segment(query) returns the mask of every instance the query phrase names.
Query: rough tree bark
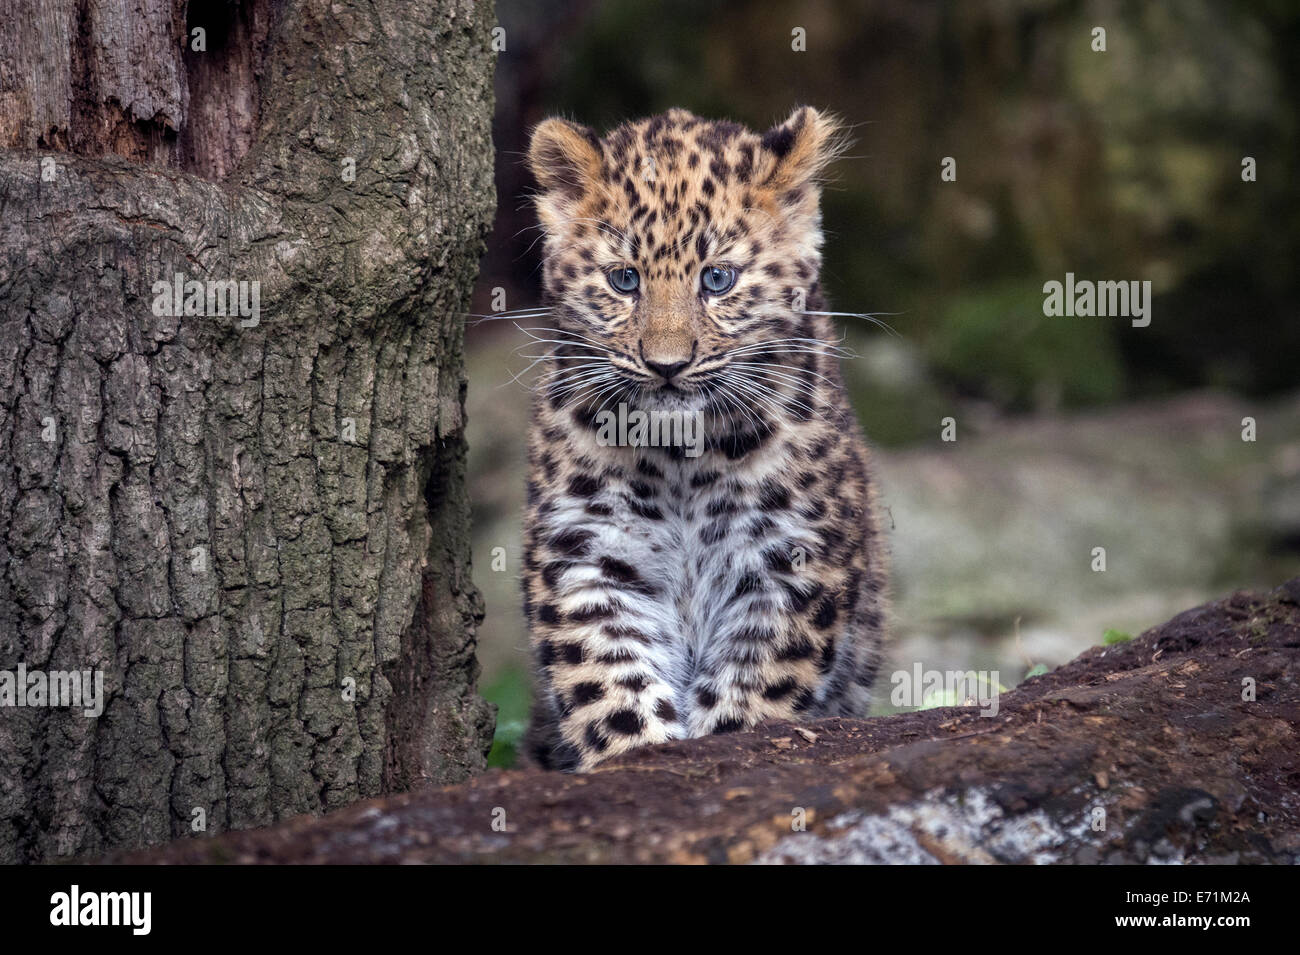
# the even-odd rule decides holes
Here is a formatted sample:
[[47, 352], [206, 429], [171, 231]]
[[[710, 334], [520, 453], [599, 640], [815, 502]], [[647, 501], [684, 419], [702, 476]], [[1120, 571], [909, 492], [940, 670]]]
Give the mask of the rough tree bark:
[[1135, 863], [1155, 862], [1296, 863], [1300, 852], [1300, 577], [1268, 594], [1241, 593], [1184, 613], [1128, 643], [1091, 649], [1070, 664], [1002, 695], [998, 714], [982, 718], [975, 707], [942, 708], [867, 720], [829, 719], [806, 725], [773, 722], [750, 732], [670, 743], [620, 756], [585, 776], [537, 771], [487, 772], [462, 785], [364, 802], [339, 812], [110, 859], [142, 863], [588, 862]]
[[[470, 581], [464, 458], [462, 320], [494, 200], [492, 185], [490, 3], [444, 0], [4, 0], [0, 36], [0, 670], [103, 670], [106, 705], [98, 720], [66, 708], [0, 708], [0, 863], [163, 843], [205, 822], [207, 832], [248, 827], [426, 783], [459, 780], [483, 766], [494, 717], [477, 693], [474, 635], [482, 604]], [[260, 282], [260, 316], [156, 314], [156, 281]]]

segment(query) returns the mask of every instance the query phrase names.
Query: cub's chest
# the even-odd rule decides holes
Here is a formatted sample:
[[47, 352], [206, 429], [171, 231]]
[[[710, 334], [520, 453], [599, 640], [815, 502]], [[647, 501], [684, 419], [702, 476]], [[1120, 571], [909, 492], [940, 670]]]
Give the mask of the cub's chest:
[[[761, 548], [767, 529], [779, 529], [778, 524], [758, 511], [753, 495], [743, 482], [718, 478], [702, 483], [697, 476], [704, 472], [684, 468], [682, 473], [651, 480], [631, 482], [629, 499], [640, 506], [617, 521], [623, 554], [619, 558], [633, 563], [644, 577], [655, 585], [658, 602], [675, 614], [687, 639], [709, 632], [711, 619], [726, 603], [742, 576], [761, 562]], [[643, 516], [647, 507], [654, 507], [653, 517]]]

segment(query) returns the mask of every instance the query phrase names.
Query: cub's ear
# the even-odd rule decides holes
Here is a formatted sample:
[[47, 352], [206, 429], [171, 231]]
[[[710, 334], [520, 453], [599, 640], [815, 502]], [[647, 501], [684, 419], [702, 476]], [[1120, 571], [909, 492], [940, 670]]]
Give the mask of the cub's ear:
[[588, 185], [598, 177], [601, 164], [601, 148], [599, 139], [591, 129], [562, 119], [550, 118], [538, 125], [532, 135], [528, 156], [530, 169], [545, 192], [558, 194], [574, 199], [581, 197]]
[[766, 132], [762, 138], [762, 148], [770, 156], [771, 170], [764, 183], [765, 187], [779, 194], [784, 193], [808, 183], [820, 180], [827, 166], [842, 154], [848, 145], [841, 122], [834, 116], [811, 107], [797, 107], [787, 120]]

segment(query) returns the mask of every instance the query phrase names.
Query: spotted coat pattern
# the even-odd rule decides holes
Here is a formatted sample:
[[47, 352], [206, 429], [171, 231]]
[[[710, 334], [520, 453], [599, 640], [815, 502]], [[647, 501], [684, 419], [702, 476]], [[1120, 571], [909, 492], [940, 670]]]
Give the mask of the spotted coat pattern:
[[[678, 110], [619, 127], [605, 137], [559, 118], [544, 121], [533, 134], [528, 160], [541, 188], [536, 199], [544, 240], [544, 289], [554, 331], [546, 337], [553, 349], [535, 391], [530, 432], [523, 585], [534, 665], [535, 699], [525, 756], [542, 766], [579, 771], [636, 746], [748, 727], [763, 719], [865, 715], [885, 627], [886, 545], [877, 525], [868, 451], [843, 389], [837, 335], [820, 293], [820, 177], [843, 143], [834, 119], [805, 106], [764, 135]], [[634, 410], [678, 410], [701, 416], [705, 439], [698, 455], [681, 446], [610, 446], [601, 440], [599, 412], [621, 403]], [[702, 286], [702, 271], [717, 267], [735, 283], [721, 294]], [[610, 279], [631, 269], [638, 279], [635, 290], [621, 292]]]

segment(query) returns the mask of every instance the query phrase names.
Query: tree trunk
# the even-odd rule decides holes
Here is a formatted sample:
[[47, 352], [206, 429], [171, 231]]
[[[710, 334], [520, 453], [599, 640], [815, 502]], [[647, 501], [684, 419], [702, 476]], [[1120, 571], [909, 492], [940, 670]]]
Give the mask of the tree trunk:
[[909, 863], [1300, 863], [1300, 577], [1268, 594], [1239, 593], [1185, 613], [1127, 643], [1091, 649], [1070, 664], [1002, 694], [997, 714], [981, 716], [978, 707], [945, 707], [866, 720], [828, 719], [807, 724], [767, 723], [751, 731], [669, 743], [623, 754], [582, 776], [536, 770], [486, 773], [461, 786], [370, 801], [321, 818], [293, 820], [272, 828], [196, 840], [105, 861], [141, 863], [612, 862]]
[[[98, 719], [66, 706], [0, 707], [0, 863], [155, 844], [182, 835], [248, 827], [418, 785], [461, 780], [484, 764], [494, 716], [476, 692], [475, 629], [482, 603], [470, 580], [464, 450], [462, 319], [492, 210], [490, 3], [442, 0], [131, 0], [5, 0], [0, 48], [0, 200], [0, 671], [102, 671], [105, 704]], [[181, 274], [181, 307], [163, 286]], [[243, 293], [239, 315], [222, 295]]]

